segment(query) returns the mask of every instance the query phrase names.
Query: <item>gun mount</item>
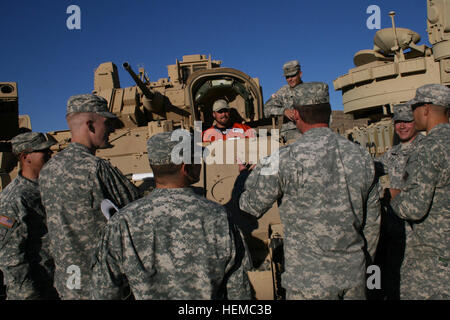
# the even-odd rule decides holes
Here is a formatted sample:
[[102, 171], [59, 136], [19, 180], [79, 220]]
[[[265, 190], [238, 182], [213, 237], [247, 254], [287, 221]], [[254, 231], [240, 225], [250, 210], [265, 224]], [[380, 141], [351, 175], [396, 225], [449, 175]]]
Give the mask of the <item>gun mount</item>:
[[141, 90], [147, 99], [151, 100], [154, 96], [154, 93], [151, 92], [141, 80], [134, 72], [130, 66], [128, 62], [124, 62], [123, 65], [124, 69], [129, 73], [135, 82]]

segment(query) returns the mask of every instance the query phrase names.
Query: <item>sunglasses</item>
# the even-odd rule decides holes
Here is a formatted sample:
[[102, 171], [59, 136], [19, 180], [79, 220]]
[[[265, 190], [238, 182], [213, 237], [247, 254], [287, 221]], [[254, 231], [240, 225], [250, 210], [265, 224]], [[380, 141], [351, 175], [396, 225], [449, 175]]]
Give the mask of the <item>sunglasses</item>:
[[285, 76], [286, 79], [292, 78], [296, 77], [299, 73], [297, 72], [296, 74], [289, 76]]

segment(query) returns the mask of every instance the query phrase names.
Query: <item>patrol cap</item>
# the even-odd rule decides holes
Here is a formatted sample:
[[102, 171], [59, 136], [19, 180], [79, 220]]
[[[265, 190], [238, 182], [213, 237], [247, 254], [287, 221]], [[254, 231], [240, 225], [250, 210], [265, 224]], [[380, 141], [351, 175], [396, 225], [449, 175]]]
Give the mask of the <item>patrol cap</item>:
[[107, 105], [107, 101], [102, 97], [92, 94], [83, 94], [79, 95], [75, 95], [70, 97], [67, 103], [67, 110], [66, 115], [73, 113], [79, 113], [90, 112], [95, 113], [107, 118], [112, 118], [114, 119], [118, 117], [112, 113], [108, 111]]
[[300, 65], [298, 61], [296, 60], [286, 62], [283, 66], [284, 76], [293, 76], [298, 72], [300, 71]]
[[422, 86], [417, 89], [415, 97], [407, 103], [410, 103], [413, 109], [421, 105], [426, 104], [431, 104], [448, 108], [450, 108], [450, 89], [444, 85], [436, 84], [429, 84]]
[[410, 103], [401, 103], [403, 104], [398, 104], [394, 106], [394, 115], [393, 120], [396, 121], [403, 121], [410, 122], [414, 120], [414, 117]]
[[58, 142], [51, 136], [38, 132], [27, 132], [18, 135], [11, 139], [12, 149], [13, 153], [18, 154], [22, 152], [32, 152], [44, 150], [49, 148]]
[[213, 105], [213, 111], [216, 112], [222, 109], [230, 109], [230, 107], [227, 102], [227, 101], [223, 99], [218, 99], [220, 100], [215, 101]]
[[[150, 165], [159, 165], [178, 164], [184, 161], [182, 157], [187, 155], [181, 155], [176, 152], [175, 156], [180, 157], [177, 159], [172, 159], [172, 152], [175, 146], [179, 146], [180, 150], [184, 149], [193, 152], [192, 144], [193, 142], [193, 136], [188, 130], [178, 129], [178, 130], [166, 132], [158, 133], [151, 137], [147, 141], [147, 148], [149, 161]], [[173, 138], [176, 141], [172, 141], [172, 136]], [[185, 146], [181, 145], [185, 142]], [[189, 155], [189, 159], [191, 159], [191, 155]]]
[[322, 82], [307, 82], [302, 84], [301, 83], [300, 92], [294, 99], [294, 106], [311, 106], [324, 104], [329, 103], [329, 88], [327, 84]]

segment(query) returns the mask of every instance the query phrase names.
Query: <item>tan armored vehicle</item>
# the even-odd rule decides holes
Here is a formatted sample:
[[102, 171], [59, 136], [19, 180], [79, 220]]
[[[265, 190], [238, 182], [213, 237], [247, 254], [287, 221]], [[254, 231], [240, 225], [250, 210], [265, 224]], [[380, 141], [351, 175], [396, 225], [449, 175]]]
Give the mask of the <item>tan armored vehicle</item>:
[[[182, 60], [168, 66], [168, 77], [151, 82], [148, 75], [142, 67], [137, 75], [126, 61], [123, 65], [135, 82], [135, 86], [121, 88], [116, 65], [110, 62], [100, 64], [94, 75], [94, 93], [104, 97], [108, 102], [109, 110], [118, 116], [115, 132], [110, 135], [111, 149], [98, 150], [97, 155], [109, 160], [143, 190], [151, 190], [153, 182], [151, 170], [148, 163], [146, 144], [147, 139], [156, 133], [180, 128], [195, 129], [200, 138], [201, 131], [213, 125], [212, 104], [219, 98], [226, 99], [232, 108], [231, 116], [238, 122], [244, 122], [259, 131], [258, 139], [231, 140], [224, 143], [217, 142], [204, 144], [207, 151], [203, 162], [201, 180], [196, 186], [201, 187], [206, 197], [237, 211], [236, 203], [230, 201], [234, 183], [238, 174], [238, 161], [255, 163], [278, 148], [278, 136], [273, 137], [267, 134], [267, 129], [276, 127], [272, 120], [263, 118], [263, 102], [262, 91], [258, 78], [252, 78], [241, 71], [231, 68], [220, 68], [221, 63], [203, 55], [185, 55]], [[282, 225], [275, 205], [262, 219], [257, 220], [250, 217], [236, 217], [236, 222], [243, 227], [244, 235], [251, 249], [255, 270], [249, 274], [254, 288], [256, 299], [272, 299], [279, 298], [278, 281], [281, 270], [282, 236]], [[17, 161], [11, 151], [10, 139], [27, 128], [32, 130], [29, 116], [18, 116], [18, 101], [17, 84], [13, 82], [0, 83], [0, 140], [1, 188], [5, 187], [18, 173]], [[59, 142], [51, 148], [57, 152], [63, 149], [70, 143], [70, 130], [48, 132]]]
[[359, 51], [354, 56], [355, 67], [346, 74], [337, 78], [333, 83], [335, 90], [342, 90], [344, 113], [352, 115], [355, 119], [366, 120], [368, 125], [347, 131], [346, 135], [351, 139], [368, 148], [372, 155], [379, 155], [385, 152], [394, 144], [394, 132], [391, 119], [394, 105], [405, 102], [414, 97], [416, 88], [426, 84], [435, 83], [450, 85], [450, 0], [427, 0], [427, 31], [431, 49], [425, 45], [417, 45], [420, 41], [420, 35], [412, 30], [395, 27], [394, 12], [390, 13], [392, 20], [392, 28], [381, 29], [375, 33], [373, 49]]
[[[245, 123], [254, 123], [263, 118], [263, 104], [261, 88], [258, 79], [253, 79], [239, 70], [228, 68], [220, 68], [221, 61], [212, 60], [204, 55], [184, 56], [182, 61], [177, 60], [176, 64], [168, 66], [168, 77], [152, 82], [143, 68], [139, 68], [139, 75], [135, 74], [128, 62], [123, 63], [123, 67], [128, 71], [137, 85], [121, 89], [116, 65], [111, 62], [103, 63], [96, 69], [94, 76], [94, 88], [93, 93], [102, 96], [108, 101], [110, 110], [119, 117], [116, 131], [111, 137], [114, 149], [99, 151], [98, 155], [107, 158], [127, 175], [151, 172], [146, 157], [142, 155], [146, 152], [145, 143], [148, 137], [155, 133], [180, 128], [194, 128], [194, 121], [202, 121], [204, 129], [212, 124], [211, 108], [212, 104], [218, 97], [227, 99], [235, 112], [234, 116]], [[70, 133], [66, 131], [51, 132], [61, 143], [60, 147], [64, 147], [70, 137]]]
[[[108, 101], [109, 110], [118, 116], [115, 132], [110, 135], [110, 141], [114, 147], [110, 149], [98, 150], [97, 155], [107, 159], [116, 166], [138, 186], [144, 190], [152, 189], [152, 174], [148, 162], [146, 143], [149, 137], [159, 132], [167, 131], [179, 128], [193, 129], [201, 140], [201, 130], [209, 128], [213, 124], [212, 109], [213, 102], [221, 98], [227, 100], [232, 109], [231, 117], [252, 127], [259, 131], [259, 139], [242, 139], [223, 142], [204, 143], [207, 153], [201, 151], [206, 157], [203, 162], [201, 180], [196, 186], [202, 188], [207, 198], [227, 206], [234, 211], [238, 210], [236, 204], [230, 201], [235, 180], [239, 173], [237, 161], [255, 163], [278, 148], [279, 138], [271, 136], [267, 129], [275, 128], [272, 119], [263, 119], [263, 103], [262, 90], [258, 79], [251, 77], [239, 70], [221, 67], [221, 61], [214, 60], [204, 55], [197, 54], [184, 56], [182, 60], [168, 66], [168, 77], [152, 82], [144, 69], [140, 67], [137, 75], [127, 61], [122, 65], [135, 82], [135, 86], [121, 88], [118, 73], [117, 66], [111, 62], [101, 63], [94, 73], [94, 93], [103, 97]], [[251, 249], [252, 257], [256, 270], [249, 273], [255, 292], [255, 297], [259, 299], [274, 299], [279, 297], [277, 282], [281, 269], [282, 227], [277, 208], [275, 207], [258, 221], [250, 217], [236, 217], [236, 221], [244, 230], [244, 234]], [[53, 147], [56, 151], [61, 150], [70, 142], [70, 131], [56, 131], [51, 133], [59, 143]]]

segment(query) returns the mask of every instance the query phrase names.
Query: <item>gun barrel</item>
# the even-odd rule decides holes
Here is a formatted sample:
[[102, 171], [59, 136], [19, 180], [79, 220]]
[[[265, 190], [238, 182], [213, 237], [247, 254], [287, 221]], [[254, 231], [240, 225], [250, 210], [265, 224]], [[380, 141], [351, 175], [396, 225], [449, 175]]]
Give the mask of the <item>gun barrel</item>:
[[153, 99], [154, 95], [146, 86], [136, 74], [132, 69], [128, 62], [124, 62], [123, 65], [124, 69], [129, 73], [137, 85], [141, 90], [147, 99]]

